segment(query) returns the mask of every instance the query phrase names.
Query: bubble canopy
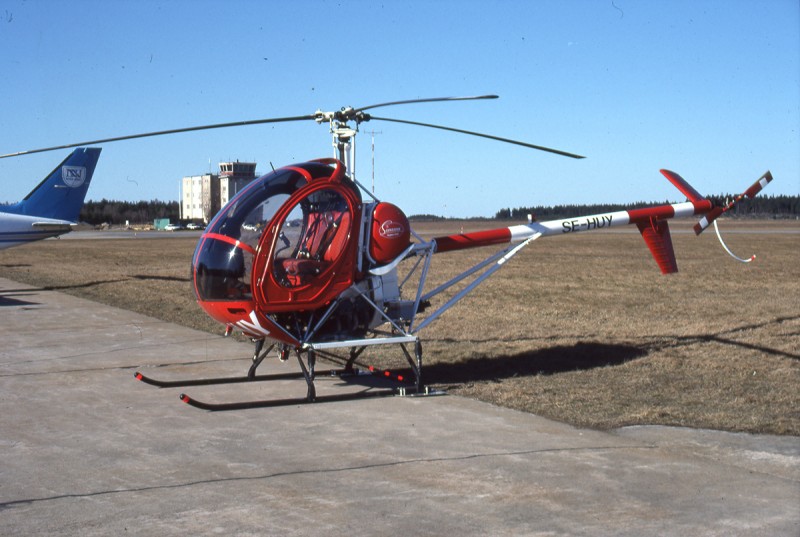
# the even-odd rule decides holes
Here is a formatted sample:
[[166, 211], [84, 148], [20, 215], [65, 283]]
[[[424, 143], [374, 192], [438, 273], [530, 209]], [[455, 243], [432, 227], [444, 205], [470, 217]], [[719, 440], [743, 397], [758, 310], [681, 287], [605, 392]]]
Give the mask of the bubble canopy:
[[357, 187], [344, 173], [344, 166], [336, 159], [322, 159], [278, 169], [255, 180], [238, 193], [214, 218], [202, 236], [193, 256], [192, 267], [195, 294], [199, 304], [213, 319], [241, 329], [249, 336], [277, 338], [276, 333], [291, 322], [286, 315], [304, 311], [313, 311], [326, 305], [354, 282], [357, 276], [356, 262], [358, 243], [357, 223], [361, 222], [361, 198]]
[[[194, 253], [192, 267], [195, 283], [195, 292], [199, 300], [228, 301], [238, 301], [252, 298], [250, 273], [255, 253], [262, 235], [269, 225], [276, 213], [293, 194], [315, 178], [331, 176], [332, 166], [322, 162], [312, 162], [296, 166], [282, 168], [262, 176], [249, 184], [225, 205], [208, 226]], [[295, 226], [299, 222], [289, 222]]]

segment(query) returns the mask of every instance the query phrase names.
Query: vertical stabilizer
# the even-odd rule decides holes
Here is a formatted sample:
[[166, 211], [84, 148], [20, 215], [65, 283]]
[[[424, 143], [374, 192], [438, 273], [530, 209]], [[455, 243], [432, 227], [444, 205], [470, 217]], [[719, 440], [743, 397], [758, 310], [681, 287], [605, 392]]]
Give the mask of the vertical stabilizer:
[[4, 211], [22, 215], [64, 220], [73, 222], [77, 221], [97, 163], [101, 148], [78, 148], [58, 166], [32, 191], [21, 202], [4, 208]]
[[663, 220], [654, 220], [649, 223], [641, 222], [637, 224], [641, 234], [663, 274], [668, 274], [677, 272], [678, 270], [669, 228], [667, 221]]

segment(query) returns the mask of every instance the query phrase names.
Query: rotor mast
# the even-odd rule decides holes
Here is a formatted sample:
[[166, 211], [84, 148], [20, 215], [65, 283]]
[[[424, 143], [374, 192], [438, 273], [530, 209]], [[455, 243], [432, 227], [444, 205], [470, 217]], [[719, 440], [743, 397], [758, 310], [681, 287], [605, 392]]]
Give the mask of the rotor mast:
[[[355, 182], [355, 164], [356, 160], [355, 145], [355, 137], [358, 131], [359, 118], [357, 116], [357, 111], [351, 107], [343, 107], [340, 111], [334, 112], [323, 112], [319, 110], [315, 113], [315, 118], [318, 123], [325, 121], [329, 121], [329, 130], [332, 136], [332, 144], [334, 148], [334, 157], [343, 163], [345, 167], [345, 173]], [[355, 123], [355, 127], [351, 127], [349, 123], [352, 119]]]

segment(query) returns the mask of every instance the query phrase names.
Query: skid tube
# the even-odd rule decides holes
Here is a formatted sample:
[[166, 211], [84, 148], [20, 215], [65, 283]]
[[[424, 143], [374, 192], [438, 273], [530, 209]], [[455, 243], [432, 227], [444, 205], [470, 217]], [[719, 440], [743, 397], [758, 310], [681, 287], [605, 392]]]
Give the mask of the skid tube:
[[[222, 377], [164, 380], [149, 377], [138, 371], [134, 374], [136, 379], [147, 384], [161, 388], [189, 387], [194, 386], [207, 386], [227, 384], [243, 383], [276, 380], [290, 380], [303, 378], [304, 374], [300, 371], [265, 375]], [[317, 372], [318, 375], [333, 376], [341, 376], [346, 373], [345, 370], [331, 369]]]
[[339, 394], [316, 396], [312, 401], [307, 398], [294, 398], [218, 403], [211, 403], [198, 400], [191, 397], [185, 394], [180, 394], [180, 399], [185, 403], [196, 408], [214, 412], [260, 408], [267, 408], [318, 403], [346, 401], [376, 397], [381, 397], [399, 395], [395, 389], [388, 390], [368, 391], [343, 394]]
[[[416, 396], [441, 395], [445, 392], [431, 390], [421, 384], [421, 345], [418, 338], [411, 336], [402, 336], [363, 340], [353, 340], [346, 342], [307, 344], [304, 348], [295, 350], [301, 371], [274, 374], [256, 375], [255, 370], [274, 346], [262, 351], [264, 341], [257, 341], [252, 364], [247, 374], [242, 376], [165, 380], [149, 377], [138, 371], [134, 375], [136, 379], [147, 384], [161, 388], [203, 386], [283, 380], [304, 379], [307, 385], [307, 393], [305, 398], [293, 398], [230, 402], [205, 402], [183, 393], [179, 396], [180, 400], [193, 407], [209, 411], [223, 411], [288, 406], [312, 403], [336, 402], [376, 397], [395, 396]], [[403, 382], [402, 376], [391, 380], [389, 371], [380, 371], [370, 367], [366, 371], [354, 367], [355, 361], [368, 346], [378, 344], [399, 344], [412, 368], [415, 379], [414, 383]], [[317, 396], [314, 382], [317, 377], [331, 377], [346, 378], [360, 375], [387, 378], [398, 385], [383, 389], [370, 389], [358, 392]], [[315, 371], [317, 353], [326, 357], [335, 357], [327, 350], [349, 347], [350, 355], [343, 369], [330, 369]], [[409, 353], [404, 344], [415, 343], [414, 357]], [[281, 349], [281, 360], [287, 355], [285, 349]], [[304, 363], [303, 354], [307, 357]]]

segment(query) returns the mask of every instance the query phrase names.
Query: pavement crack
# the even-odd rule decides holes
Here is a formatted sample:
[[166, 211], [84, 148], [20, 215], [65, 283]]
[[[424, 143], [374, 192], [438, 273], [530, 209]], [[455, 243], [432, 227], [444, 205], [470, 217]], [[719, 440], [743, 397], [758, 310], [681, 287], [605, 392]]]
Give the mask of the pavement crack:
[[409, 459], [335, 468], [320, 468], [279, 472], [250, 476], [237, 476], [190, 481], [179, 483], [146, 486], [81, 493], [73, 493], [0, 502], [0, 511], [15, 507], [68, 499], [83, 499], [103, 496], [188, 488], [196, 486], [277, 479], [287, 477], [310, 475], [321, 475], [396, 467], [408, 465], [466, 461], [485, 458], [519, 456], [553, 453], [580, 452], [596, 452], [626, 450], [658, 449], [658, 446], [649, 444], [638, 444], [634, 445], [536, 449], [488, 453], [482, 453], [445, 457]]

